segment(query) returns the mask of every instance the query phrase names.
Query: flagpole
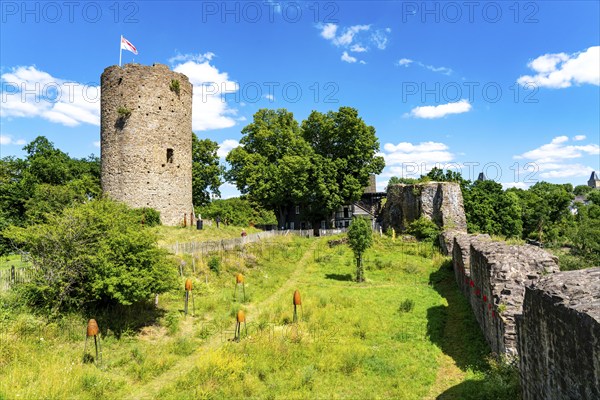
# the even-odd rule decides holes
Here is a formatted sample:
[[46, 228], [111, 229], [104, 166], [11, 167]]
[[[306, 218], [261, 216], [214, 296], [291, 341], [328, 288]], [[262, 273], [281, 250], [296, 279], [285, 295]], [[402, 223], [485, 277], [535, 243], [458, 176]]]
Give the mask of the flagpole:
[[119, 63], [119, 67], [121, 67], [122, 57], [122, 40], [123, 36], [121, 34], [120, 45], [119, 43], [120, 52]]

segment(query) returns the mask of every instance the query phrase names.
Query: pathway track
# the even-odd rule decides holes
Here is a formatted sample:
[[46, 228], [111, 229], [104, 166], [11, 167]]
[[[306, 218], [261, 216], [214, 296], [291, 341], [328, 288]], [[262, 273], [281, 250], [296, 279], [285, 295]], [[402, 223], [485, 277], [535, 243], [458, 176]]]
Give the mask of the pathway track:
[[[142, 400], [157, 399], [160, 391], [165, 385], [172, 384], [192, 370], [198, 361], [210, 351], [219, 347], [224, 343], [222, 334], [219, 332], [210, 337], [198, 350], [189, 356], [181, 359], [170, 369], [146, 384], [138, 388], [126, 397], [129, 399]], [[258, 316], [261, 309], [268, 307], [284, 294], [289, 292], [290, 302], [291, 302], [293, 290], [299, 279], [305, 271], [309, 261], [317, 244], [317, 240], [315, 240], [296, 263], [297, 267], [284, 283], [273, 293], [261, 302], [254, 304], [247, 304], [245, 308], [247, 317], [252, 318]], [[181, 328], [182, 332], [187, 332], [193, 335], [193, 317], [183, 321]], [[229, 331], [233, 332], [235, 324], [234, 322]]]

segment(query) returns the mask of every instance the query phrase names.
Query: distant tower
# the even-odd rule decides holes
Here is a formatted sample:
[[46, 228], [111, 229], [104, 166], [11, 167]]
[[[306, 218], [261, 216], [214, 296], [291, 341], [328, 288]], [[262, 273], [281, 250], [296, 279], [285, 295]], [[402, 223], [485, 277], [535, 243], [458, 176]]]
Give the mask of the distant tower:
[[588, 186], [592, 188], [600, 188], [600, 179], [595, 171], [594, 170], [591, 174], [590, 178], [588, 181]]
[[483, 172], [480, 172], [478, 176], [477, 181], [485, 181], [487, 180]]
[[124, 202], [132, 207], [151, 207], [160, 211], [162, 224], [177, 225], [183, 222], [184, 214], [192, 212], [192, 86], [186, 76], [172, 71], [165, 65], [144, 66], [136, 64], [128, 64], [122, 67], [112, 66], [105, 69], [101, 77], [101, 152], [102, 170], [101, 181], [103, 192], [113, 199]]

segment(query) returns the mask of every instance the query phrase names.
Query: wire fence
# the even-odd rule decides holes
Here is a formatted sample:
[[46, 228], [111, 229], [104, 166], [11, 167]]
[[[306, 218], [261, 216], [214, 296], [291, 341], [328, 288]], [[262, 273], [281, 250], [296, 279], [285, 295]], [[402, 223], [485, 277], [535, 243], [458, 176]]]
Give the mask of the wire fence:
[[[168, 247], [171, 252], [176, 255], [185, 254], [205, 255], [225, 251], [241, 250], [245, 245], [258, 242], [278, 236], [296, 236], [310, 238], [314, 236], [313, 230], [273, 230], [250, 234], [244, 237], [219, 240], [217, 241], [208, 241], [178, 242]], [[319, 229], [319, 236], [330, 236], [346, 232], [344, 227], [339, 229]]]

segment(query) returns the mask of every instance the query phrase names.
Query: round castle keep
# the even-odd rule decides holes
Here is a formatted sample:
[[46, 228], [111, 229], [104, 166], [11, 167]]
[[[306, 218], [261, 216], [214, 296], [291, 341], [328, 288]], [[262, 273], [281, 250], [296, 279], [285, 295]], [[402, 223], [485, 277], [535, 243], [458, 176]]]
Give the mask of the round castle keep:
[[101, 181], [103, 192], [113, 199], [124, 202], [132, 207], [151, 207], [161, 212], [161, 222], [166, 225], [177, 225], [183, 222], [184, 214], [192, 212], [192, 86], [185, 75], [171, 71], [166, 65], [143, 66], [136, 64], [128, 64], [122, 67], [114, 66], [106, 68], [101, 77], [101, 152], [102, 170]]

